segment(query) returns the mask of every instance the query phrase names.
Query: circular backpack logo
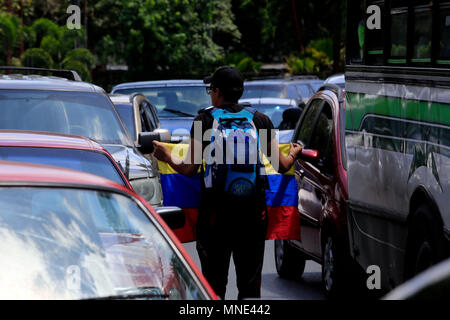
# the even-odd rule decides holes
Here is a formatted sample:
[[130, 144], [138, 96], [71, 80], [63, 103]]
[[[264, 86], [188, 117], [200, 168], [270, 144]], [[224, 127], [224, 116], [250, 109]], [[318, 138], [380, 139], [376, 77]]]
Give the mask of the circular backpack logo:
[[248, 196], [253, 194], [255, 189], [254, 183], [247, 179], [243, 178], [238, 178], [234, 180], [229, 184], [228, 192], [236, 196]]

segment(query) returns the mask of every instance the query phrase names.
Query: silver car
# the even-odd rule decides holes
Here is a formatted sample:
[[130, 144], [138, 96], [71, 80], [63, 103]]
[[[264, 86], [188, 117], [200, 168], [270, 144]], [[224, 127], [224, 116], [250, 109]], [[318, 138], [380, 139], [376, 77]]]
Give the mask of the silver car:
[[[17, 130], [27, 130], [62, 133], [84, 136], [97, 141], [106, 148], [121, 167], [125, 175], [137, 193], [154, 206], [162, 206], [162, 195], [160, 183], [156, 168], [142, 153], [146, 147], [151, 147], [151, 139], [146, 138], [138, 145], [130, 136], [111, 101], [103, 89], [92, 84], [80, 81], [75, 72], [30, 68], [21, 68], [1, 67], [0, 71], [5, 70], [14, 74], [0, 75], [0, 129]], [[59, 76], [39, 75], [51, 73]]]

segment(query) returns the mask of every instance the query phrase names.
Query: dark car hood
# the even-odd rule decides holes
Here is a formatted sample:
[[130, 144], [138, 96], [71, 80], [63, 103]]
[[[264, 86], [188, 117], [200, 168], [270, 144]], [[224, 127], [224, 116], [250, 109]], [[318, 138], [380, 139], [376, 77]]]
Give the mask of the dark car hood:
[[129, 180], [137, 179], [142, 178], [154, 177], [155, 175], [151, 162], [146, 158], [135, 148], [121, 145], [106, 144], [104, 146], [112, 156], [117, 163], [123, 168], [125, 174]]
[[177, 136], [185, 135], [189, 135], [192, 125], [194, 118], [195, 117], [176, 117], [172, 118], [160, 118], [160, 124], [161, 128], [166, 129], [170, 131], [172, 135], [179, 135]]

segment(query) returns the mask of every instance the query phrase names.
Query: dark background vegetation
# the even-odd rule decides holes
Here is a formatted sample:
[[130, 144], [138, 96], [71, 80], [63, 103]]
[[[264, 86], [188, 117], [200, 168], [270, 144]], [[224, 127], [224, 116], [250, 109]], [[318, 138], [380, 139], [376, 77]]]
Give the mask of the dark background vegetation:
[[[317, 74], [322, 78], [343, 70], [345, 25], [345, 0], [97, 0], [64, 1], [60, 0], [0, 0], [0, 65], [64, 68], [77, 70], [84, 79], [98, 84], [109, 90], [113, 84], [128, 81], [179, 78], [201, 78], [219, 66], [225, 64], [234, 65], [242, 71], [247, 78], [271, 74]], [[66, 11], [69, 4], [77, 4], [81, 9], [81, 30], [70, 30], [65, 26], [69, 15]]]

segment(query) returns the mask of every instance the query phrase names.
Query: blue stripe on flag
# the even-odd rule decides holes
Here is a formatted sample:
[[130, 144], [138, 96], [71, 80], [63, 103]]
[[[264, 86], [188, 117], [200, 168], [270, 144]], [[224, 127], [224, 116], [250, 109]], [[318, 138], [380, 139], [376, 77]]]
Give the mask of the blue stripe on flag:
[[298, 203], [297, 186], [297, 182], [294, 175], [267, 175], [269, 183], [269, 187], [266, 191], [266, 198], [267, 206], [277, 207], [282, 206], [290, 206], [297, 207]]
[[[200, 203], [201, 191], [200, 173], [192, 177], [186, 177], [180, 174], [161, 174], [161, 182], [163, 193], [164, 206], [177, 206], [183, 208], [198, 208]], [[267, 205], [272, 207], [287, 206], [297, 207], [298, 203], [297, 187], [297, 183], [294, 175], [280, 175], [267, 175], [269, 184], [269, 189], [266, 190], [266, 199]]]
[[163, 200], [165, 206], [177, 206], [183, 208], [198, 208], [200, 203], [201, 189], [200, 174], [196, 174], [195, 176], [191, 177], [186, 177], [180, 174], [161, 174], [161, 184], [163, 192]]

